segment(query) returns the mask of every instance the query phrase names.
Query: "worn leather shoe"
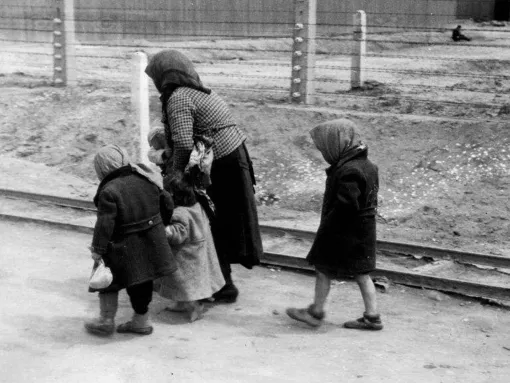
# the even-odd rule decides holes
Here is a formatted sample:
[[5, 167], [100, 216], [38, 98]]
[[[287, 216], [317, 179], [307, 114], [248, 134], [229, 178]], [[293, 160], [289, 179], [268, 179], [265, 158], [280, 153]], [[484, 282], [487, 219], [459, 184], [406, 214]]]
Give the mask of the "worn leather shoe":
[[213, 297], [215, 302], [227, 303], [235, 303], [239, 294], [239, 291], [236, 286], [232, 283], [233, 284], [227, 284], [224, 286], [217, 292], [213, 294]]

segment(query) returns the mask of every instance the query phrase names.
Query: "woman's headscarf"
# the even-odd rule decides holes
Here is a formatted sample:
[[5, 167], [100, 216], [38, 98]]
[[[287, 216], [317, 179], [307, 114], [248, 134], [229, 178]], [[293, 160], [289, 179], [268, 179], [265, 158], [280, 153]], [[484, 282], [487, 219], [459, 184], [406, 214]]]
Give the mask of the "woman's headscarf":
[[120, 168], [129, 164], [129, 156], [126, 150], [116, 145], [109, 144], [99, 149], [94, 158], [94, 167], [99, 180], [103, 180], [108, 174]]
[[210, 94], [211, 90], [204, 87], [196, 71], [192, 62], [183, 54], [175, 50], [163, 50], [152, 56], [145, 70], [146, 74], [152, 79], [156, 87], [160, 93], [164, 93], [165, 89], [169, 87], [174, 89], [179, 86], [185, 86]]
[[168, 100], [176, 88], [181, 87], [188, 87], [208, 94], [212, 93], [210, 89], [204, 87], [197, 72], [194, 67], [192, 62], [183, 54], [175, 50], [163, 50], [154, 55], [150, 60], [145, 71], [148, 76], [152, 79], [156, 87], [161, 94], [160, 99], [162, 107], [162, 123], [167, 126], [168, 120], [166, 106]]
[[353, 122], [347, 119], [338, 119], [325, 122], [320, 124], [311, 130], [310, 134], [316, 146], [323, 156], [326, 161], [331, 165], [335, 165], [344, 157], [352, 151], [362, 145], [356, 126]]

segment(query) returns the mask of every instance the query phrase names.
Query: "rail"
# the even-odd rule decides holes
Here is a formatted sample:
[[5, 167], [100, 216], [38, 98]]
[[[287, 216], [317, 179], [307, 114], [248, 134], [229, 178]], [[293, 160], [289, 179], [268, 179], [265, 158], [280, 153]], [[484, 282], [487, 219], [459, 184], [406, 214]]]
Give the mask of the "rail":
[[[394, 283], [399, 284], [460, 294], [472, 297], [506, 301], [510, 300], [510, 288], [506, 285], [491, 285], [482, 283], [478, 281], [470, 281], [427, 275], [411, 270], [404, 271], [385, 266], [379, 268], [373, 273], [374, 277], [386, 277]], [[420, 244], [382, 240], [377, 240], [377, 248], [379, 253], [390, 257], [410, 257], [418, 259], [424, 258], [433, 261], [438, 260], [449, 261], [464, 265], [476, 265], [499, 269], [510, 269], [510, 258], [500, 256], [462, 251], [438, 247], [425, 246]], [[0, 189], [0, 197], [34, 202], [94, 212], [95, 207], [92, 201], [6, 189]], [[303, 258], [290, 255], [266, 251], [260, 261], [264, 265], [308, 272], [313, 271], [313, 267]], [[94, 227], [47, 219], [31, 218], [9, 214], [0, 214], [0, 219], [15, 221], [29, 221], [34, 223], [51, 225], [62, 229], [91, 234]], [[289, 228], [267, 224], [261, 224], [260, 228], [263, 235], [268, 235], [272, 237], [285, 237], [313, 241], [315, 233], [311, 231]]]

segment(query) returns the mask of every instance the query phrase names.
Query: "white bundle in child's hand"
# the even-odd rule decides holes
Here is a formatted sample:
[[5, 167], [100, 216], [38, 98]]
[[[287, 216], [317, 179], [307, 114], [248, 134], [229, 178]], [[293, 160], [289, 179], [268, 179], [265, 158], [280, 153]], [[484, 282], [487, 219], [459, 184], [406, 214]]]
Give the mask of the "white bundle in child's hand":
[[89, 287], [93, 289], [103, 289], [109, 286], [113, 280], [113, 276], [110, 269], [105, 265], [103, 259], [97, 261], [97, 265], [93, 269], [92, 274], [89, 281]]

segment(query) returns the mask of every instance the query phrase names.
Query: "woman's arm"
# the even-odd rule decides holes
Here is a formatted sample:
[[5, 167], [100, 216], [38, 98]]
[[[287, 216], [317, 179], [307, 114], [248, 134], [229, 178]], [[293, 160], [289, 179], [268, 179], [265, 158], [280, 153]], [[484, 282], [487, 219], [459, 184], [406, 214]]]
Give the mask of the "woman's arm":
[[185, 171], [184, 170], [189, 160], [189, 156], [193, 147], [193, 131], [195, 106], [190, 98], [176, 91], [169, 99], [167, 105], [168, 123], [171, 133], [173, 144], [173, 157], [174, 159], [173, 170]]

